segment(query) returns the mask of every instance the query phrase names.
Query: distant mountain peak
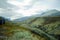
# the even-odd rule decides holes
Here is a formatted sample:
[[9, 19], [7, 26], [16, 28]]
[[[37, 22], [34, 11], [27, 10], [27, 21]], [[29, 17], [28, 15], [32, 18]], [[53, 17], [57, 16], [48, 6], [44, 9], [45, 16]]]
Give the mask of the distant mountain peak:
[[60, 16], [60, 11], [56, 10], [57, 9], [53, 9], [51, 10], [47, 10], [47, 11], [42, 13], [41, 16]]
[[50, 10], [45, 11], [47, 12], [60, 12], [58, 10], [54, 9]]

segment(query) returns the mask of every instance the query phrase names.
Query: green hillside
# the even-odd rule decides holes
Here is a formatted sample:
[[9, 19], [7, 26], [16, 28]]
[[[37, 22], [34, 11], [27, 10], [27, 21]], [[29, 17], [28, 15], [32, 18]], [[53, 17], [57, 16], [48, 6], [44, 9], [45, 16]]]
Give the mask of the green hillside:
[[[28, 23], [25, 22], [25, 23], [22, 24], [20, 25], [16, 23], [15, 24], [10, 21], [5, 21], [5, 24], [0, 25], [0, 30], [1, 31], [0, 34], [3, 34], [1, 36], [4, 36], [3, 38], [0, 38], [0, 40], [57, 40], [57, 37], [56, 36], [52, 36], [52, 34], [56, 35], [55, 34], [49, 30], [50, 27], [47, 26], [47, 25], [50, 24], [50, 25], [53, 25], [51, 23], [48, 23], [48, 24], [44, 24], [47, 18], [47, 17], [39, 17], [35, 19], [35, 18], [32, 18], [32, 20], [29, 20], [29, 22]], [[60, 24], [57, 21], [59, 21], [59, 20], [56, 20], [56, 23]], [[51, 26], [51, 29], [52, 29], [52, 26]], [[40, 22], [39, 24], [38, 22]], [[52, 22], [54, 24], [54, 22]], [[42, 25], [43, 23], [44, 25]], [[54, 26], [53, 28], [55, 28]], [[54, 31], [55, 29], [53, 30]], [[57, 29], [56, 30], [58, 31]], [[49, 19], [50, 20], [50, 18]], [[46, 28], [48, 28], [46, 29]], [[51, 33], [53, 33], [51, 34]], [[56, 34], [58, 34], [56, 33]], [[53, 18], [53, 17], [52, 17]], [[59, 19], [59, 18], [58, 18]], [[39, 20], [39, 21], [38, 20]], [[41, 20], [41, 21], [40, 21]], [[52, 21], [52, 20], [51, 20]], [[35, 24], [34, 24], [35, 23]], [[57, 27], [58, 28], [58, 27]], [[56, 38], [55, 37], [56, 37]]]
[[[53, 35], [56, 37], [56, 36], [60, 35], [60, 17], [58, 16], [56, 17], [38, 17], [29, 19], [24, 22], [24, 24], [21, 24], [25, 26], [28, 25], [30, 27], [36, 28], [42, 30], [48, 34]], [[25, 24], [27, 25], [24, 25]]]
[[25, 24], [27, 24], [33, 27], [34, 27], [38, 28], [42, 26], [43, 27], [47, 30], [48, 30], [47, 27], [48, 29], [49, 27], [49, 31], [51, 27], [53, 29], [59, 27], [60, 25], [60, 17], [35, 17], [37, 18], [32, 18], [27, 20], [28, 22], [25, 21]]
[[39, 39], [44, 40], [45, 40], [47, 39], [43, 37], [36, 34], [32, 32], [31, 31], [31, 30], [25, 27], [15, 24], [10, 21], [5, 21], [5, 24], [0, 25], [0, 36], [2, 36], [0, 39], [1, 40], [41, 40]]

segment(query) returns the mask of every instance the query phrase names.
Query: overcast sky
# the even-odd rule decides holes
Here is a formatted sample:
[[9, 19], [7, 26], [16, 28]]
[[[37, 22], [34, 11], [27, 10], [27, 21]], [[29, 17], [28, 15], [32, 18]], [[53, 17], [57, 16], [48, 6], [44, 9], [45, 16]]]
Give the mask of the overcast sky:
[[48, 9], [55, 9], [60, 10], [60, 0], [0, 0], [0, 16], [6, 17], [7, 18], [11, 18], [11, 20], [15, 19], [26, 16], [30, 16], [36, 14], [37, 14], [42, 11], [44, 11]]

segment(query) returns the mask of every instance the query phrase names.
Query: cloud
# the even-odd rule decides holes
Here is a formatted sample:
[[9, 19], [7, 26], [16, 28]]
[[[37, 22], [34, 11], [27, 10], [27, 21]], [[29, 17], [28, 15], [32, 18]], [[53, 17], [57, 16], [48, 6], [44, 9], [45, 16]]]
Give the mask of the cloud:
[[5, 12], [2, 12], [6, 9], [0, 8], [0, 14]]
[[7, 4], [7, 0], [0, 0], [0, 8], [8, 9], [9, 8], [13, 8], [14, 7], [15, 8], [17, 6], [12, 5], [8, 3]]
[[[44, 10], [48, 8], [48, 6], [42, 4], [41, 6], [38, 1], [40, 0], [34, 0], [36, 1], [32, 0], [34, 1], [30, 0], [25, 0], [22, 2], [20, 2], [15, 0], [11, 0], [7, 2], [9, 3], [17, 6], [21, 9], [16, 10], [17, 13], [21, 13], [25, 16], [30, 16], [34, 14], [36, 14], [37, 10], [38, 11]], [[45, 7], [44, 8], [44, 6], [45, 6]]]
[[[7, 0], [0, 0], [0, 16], [7, 17], [5, 18], [10, 18], [15, 15], [19, 15], [19, 13], [15, 12], [15, 10], [20, 9], [16, 6], [8, 3]], [[20, 13], [20, 15], [19, 18], [21, 15]]]
[[[41, 11], [44, 11], [48, 9], [55, 9], [60, 10], [60, 6], [59, 3], [60, 5], [60, 0], [0, 0], [0, 16], [8, 17], [12, 19], [19, 18], [20, 17], [29, 16], [37, 14], [38, 12], [41, 13]], [[21, 16], [21, 15], [22, 15], [23, 16]]]
[[15, 0], [8, 0], [7, 2], [11, 4], [15, 5], [20, 8], [22, 8], [26, 5], [29, 5], [29, 2], [32, 0], [23, 0], [22, 2]]

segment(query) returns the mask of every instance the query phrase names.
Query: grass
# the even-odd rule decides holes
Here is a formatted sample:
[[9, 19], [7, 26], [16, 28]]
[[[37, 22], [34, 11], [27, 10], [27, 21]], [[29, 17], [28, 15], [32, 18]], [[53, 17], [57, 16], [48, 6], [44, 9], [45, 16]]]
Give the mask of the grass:
[[[1, 30], [0, 34], [1, 33], [6, 37], [8, 38], [4, 39], [5, 38], [1, 39], [0, 37], [0, 40], [40, 40], [40, 39], [44, 40], [46, 39], [42, 37], [33, 33], [29, 30], [28, 29], [23, 27], [24, 26], [17, 25], [10, 22], [6, 22], [5, 24], [1, 25], [0, 26]], [[3, 30], [3, 31], [2, 32], [2, 30]]]

